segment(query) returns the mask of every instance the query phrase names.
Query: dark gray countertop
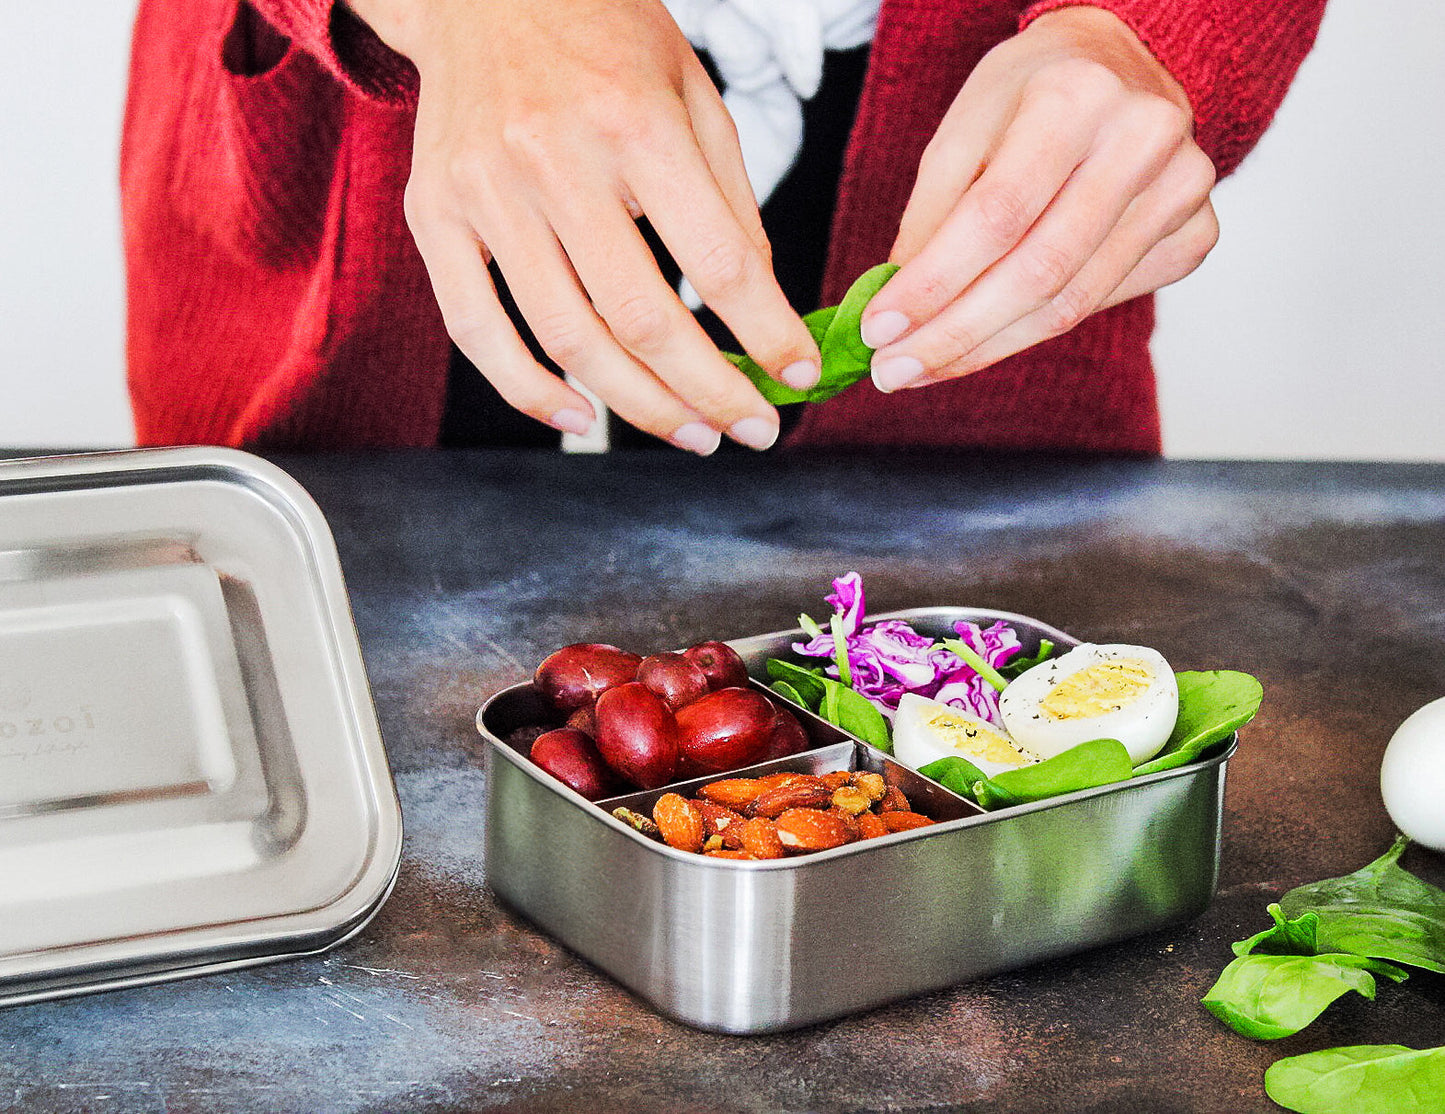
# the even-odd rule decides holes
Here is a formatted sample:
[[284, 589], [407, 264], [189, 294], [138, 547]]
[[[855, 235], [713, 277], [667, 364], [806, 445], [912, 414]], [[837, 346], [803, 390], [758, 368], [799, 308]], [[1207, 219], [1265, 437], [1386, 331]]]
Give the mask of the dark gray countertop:
[[[1197, 1005], [1239, 939], [1268, 924], [1264, 905], [1297, 883], [1350, 871], [1384, 851], [1394, 834], [1376, 788], [1380, 753], [1402, 717], [1445, 691], [1445, 466], [1180, 463], [937, 456], [789, 461], [739, 455], [704, 461], [664, 453], [573, 459], [555, 455], [423, 453], [280, 458], [319, 501], [334, 528], [407, 826], [396, 893], [360, 937], [326, 955], [231, 974], [0, 1011], [0, 1111], [626, 1110], [630, 1112], [851, 1111], [1258, 1111], [1278, 1109], [1263, 1095], [1262, 1072], [1277, 1057], [1345, 1043], [1445, 1043], [1445, 978], [1420, 973], [1369, 1002], [1351, 994], [1298, 1037], [1263, 1045], [1234, 1035]], [[1262, 678], [1267, 701], [1229, 768], [1220, 895], [1205, 916], [1184, 926], [782, 1036], [738, 1038], [699, 1033], [665, 1019], [493, 901], [482, 856], [483, 749], [471, 723], [479, 703], [565, 641], [605, 640], [645, 651], [787, 627], [801, 609], [819, 613], [832, 576], [850, 568], [862, 572], [871, 611], [935, 604], [975, 605], [1031, 614], [1083, 638], [1155, 645], [1178, 668], [1238, 667]], [[1412, 848], [1405, 865], [1439, 883], [1445, 858]]]

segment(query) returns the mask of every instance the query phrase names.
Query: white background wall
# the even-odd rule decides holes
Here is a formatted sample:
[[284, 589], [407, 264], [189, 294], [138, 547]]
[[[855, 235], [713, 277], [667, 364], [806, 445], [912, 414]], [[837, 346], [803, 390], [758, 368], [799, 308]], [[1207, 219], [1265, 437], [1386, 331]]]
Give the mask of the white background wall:
[[[1162, 296], [1156, 345], [1167, 451], [1171, 456], [1445, 459], [1445, 24], [1445, 6], [1413, 0], [1333, 0], [1320, 39], [1270, 133], [1238, 174], [1216, 191], [1224, 238], [1204, 268]], [[0, 446], [114, 446], [132, 442], [123, 384], [122, 297], [115, 167], [131, 5], [110, 0], [53, 0], [46, 4], [0, 3], [0, 41], [7, 43], [7, 65], [0, 68]]]

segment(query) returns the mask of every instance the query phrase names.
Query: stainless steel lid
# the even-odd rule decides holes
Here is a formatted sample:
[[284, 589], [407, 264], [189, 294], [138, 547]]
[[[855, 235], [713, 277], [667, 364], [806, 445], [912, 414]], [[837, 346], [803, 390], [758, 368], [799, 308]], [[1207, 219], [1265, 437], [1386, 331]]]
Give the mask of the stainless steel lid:
[[333, 540], [318, 506], [284, 471], [248, 454], [212, 447], [26, 459], [0, 464], [0, 1005], [195, 973], [320, 950], [357, 931], [382, 903], [395, 879], [401, 847], [401, 821]]

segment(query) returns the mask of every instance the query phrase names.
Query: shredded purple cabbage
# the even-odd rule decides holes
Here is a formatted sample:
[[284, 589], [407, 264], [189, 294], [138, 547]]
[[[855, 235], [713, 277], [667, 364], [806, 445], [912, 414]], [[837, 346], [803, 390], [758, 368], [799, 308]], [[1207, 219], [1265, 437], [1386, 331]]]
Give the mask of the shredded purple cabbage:
[[[896, 709], [902, 694], [911, 692], [958, 708], [1001, 727], [997, 691], [962, 660], [901, 620], [885, 620], [862, 627], [864, 595], [860, 574], [851, 571], [833, 581], [833, 592], [825, 598], [839, 619], [854, 689], [890, 713]], [[999, 668], [1022, 650], [1016, 631], [1000, 621], [986, 628], [964, 620], [954, 623], [955, 633], [994, 668]], [[793, 643], [794, 651], [803, 656], [827, 659], [826, 673], [837, 678], [834, 638], [827, 626], [807, 642]]]

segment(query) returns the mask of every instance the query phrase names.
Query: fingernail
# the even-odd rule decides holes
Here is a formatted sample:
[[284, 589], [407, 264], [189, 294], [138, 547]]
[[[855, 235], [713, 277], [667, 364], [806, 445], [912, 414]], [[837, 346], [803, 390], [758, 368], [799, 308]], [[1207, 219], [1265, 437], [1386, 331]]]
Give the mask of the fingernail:
[[909, 328], [909, 321], [905, 315], [896, 311], [882, 311], [863, 318], [861, 325], [861, 335], [864, 342], [869, 348], [878, 349], [900, 338]]
[[574, 409], [562, 409], [553, 414], [550, 420], [550, 424], [561, 431], [578, 435], [586, 434], [590, 429], [594, 419], [585, 412]]
[[901, 389], [913, 384], [923, 376], [924, 369], [920, 361], [911, 356], [896, 356], [873, 363], [871, 371], [873, 381], [879, 390], [886, 393]]
[[677, 429], [671, 437], [671, 443], [680, 448], [705, 456], [710, 455], [717, 450], [722, 436], [714, 429], [701, 422], [691, 422]]
[[807, 360], [801, 360], [787, 366], [781, 373], [781, 379], [789, 386], [797, 390], [806, 390], [816, 385], [821, 377], [820, 367], [814, 362]]
[[730, 428], [729, 435], [735, 440], [757, 450], [767, 449], [776, 441], [779, 431], [778, 425], [763, 418], [755, 417], [740, 420]]

